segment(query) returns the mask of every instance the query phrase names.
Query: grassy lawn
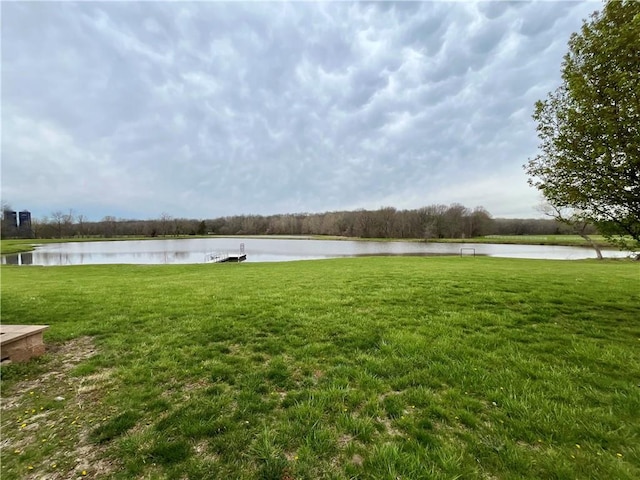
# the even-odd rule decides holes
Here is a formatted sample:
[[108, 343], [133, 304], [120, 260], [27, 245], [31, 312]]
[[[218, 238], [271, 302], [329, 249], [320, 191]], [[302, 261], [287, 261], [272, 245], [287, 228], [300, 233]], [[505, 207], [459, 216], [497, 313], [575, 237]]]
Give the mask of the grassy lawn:
[[0, 241], [0, 254], [11, 254], [25, 252], [30, 251], [34, 249], [33, 245], [37, 241], [34, 239], [10, 239], [8, 240], [4, 239]]
[[583, 479], [640, 479], [640, 264], [629, 261], [551, 261], [458, 257], [377, 257], [287, 263], [155, 266], [1, 267], [2, 323], [47, 324], [48, 354], [27, 364], [2, 366], [2, 479], [56, 478], [297, 479]]
[[[333, 236], [314, 236], [312, 237], [318, 239], [349, 240], [355, 240], [385, 242], [405, 241], [414, 242], [445, 243], [476, 243], [499, 244], [540, 245], [567, 246], [577, 246], [591, 248], [591, 245], [578, 235], [489, 235], [485, 236], [464, 238], [434, 238], [426, 239], [422, 238], [412, 239], [376, 238], [345, 237]], [[603, 235], [591, 235], [590, 237], [600, 248], [618, 248], [607, 240]]]
[[[476, 237], [464, 239], [437, 239], [429, 240], [434, 242], [457, 243], [481, 243], [504, 244], [535, 245], [574, 246], [578, 246], [591, 247], [586, 240], [578, 235], [488, 235], [483, 237]], [[591, 235], [590, 237], [600, 248], [611, 248], [615, 246], [610, 243], [601, 235]]]
[[26, 252], [34, 250], [34, 246], [50, 243], [88, 242], [116, 241], [131, 240], [144, 240], [164, 238], [170, 239], [183, 238], [198, 238], [193, 236], [171, 237], [158, 237], [136, 236], [123, 236], [119, 237], [84, 237], [62, 238], [15, 239], [6, 239], [0, 240], [0, 255], [11, 254]]

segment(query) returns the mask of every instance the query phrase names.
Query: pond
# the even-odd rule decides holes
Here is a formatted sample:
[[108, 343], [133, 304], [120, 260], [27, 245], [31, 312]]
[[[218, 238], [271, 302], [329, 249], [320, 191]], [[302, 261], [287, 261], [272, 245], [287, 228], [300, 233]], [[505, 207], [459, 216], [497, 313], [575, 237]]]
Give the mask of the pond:
[[[38, 246], [34, 252], [2, 256], [2, 264], [51, 266], [93, 264], [186, 264], [205, 263], [211, 254], [239, 253], [242, 243], [247, 255], [246, 262], [271, 262], [379, 255], [404, 255], [423, 256], [446, 255], [478, 255], [515, 258], [572, 260], [576, 259], [595, 258], [595, 253], [592, 249], [576, 247], [529, 245], [473, 244], [429, 243], [396, 241], [390, 242], [335, 240], [320, 240], [300, 238], [215, 238], [171, 239], [55, 243]], [[614, 250], [604, 250], [603, 255], [607, 257], [624, 257], [627, 253]]]

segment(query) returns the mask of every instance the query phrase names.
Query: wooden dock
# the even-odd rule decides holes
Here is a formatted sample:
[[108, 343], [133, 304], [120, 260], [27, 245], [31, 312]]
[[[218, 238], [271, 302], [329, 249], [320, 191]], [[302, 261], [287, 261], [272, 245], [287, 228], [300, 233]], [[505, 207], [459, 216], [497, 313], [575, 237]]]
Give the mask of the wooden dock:
[[45, 347], [43, 341], [43, 331], [50, 327], [46, 325], [0, 325], [0, 360], [2, 363], [9, 362], [24, 362], [33, 357], [41, 355], [45, 352]]
[[245, 261], [247, 257], [246, 254], [242, 253], [238, 253], [236, 254], [229, 254], [226, 256], [226, 260], [222, 260], [225, 262], [240, 262]]
[[208, 254], [205, 260], [206, 263], [216, 263], [237, 262], [241, 262], [246, 260], [246, 253], [225, 253], [223, 254]]
[[245, 252], [244, 243], [240, 243], [240, 248], [238, 252], [214, 253], [210, 253], [205, 255], [205, 263], [214, 263], [241, 262], [246, 260], [247, 256]]

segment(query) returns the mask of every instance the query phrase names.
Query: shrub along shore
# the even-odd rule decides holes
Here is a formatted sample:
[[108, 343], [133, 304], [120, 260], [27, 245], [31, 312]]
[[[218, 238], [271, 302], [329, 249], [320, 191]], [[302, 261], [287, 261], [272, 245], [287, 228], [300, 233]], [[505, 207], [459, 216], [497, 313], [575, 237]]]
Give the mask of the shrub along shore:
[[640, 265], [630, 261], [557, 261], [459, 257], [373, 257], [285, 263], [149, 266], [0, 267], [2, 323], [50, 324], [44, 338], [49, 353], [29, 363], [2, 366], [2, 478], [232, 478], [297, 479], [342, 478], [408, 479], [491, 478], [640, 478], [640, 387]]

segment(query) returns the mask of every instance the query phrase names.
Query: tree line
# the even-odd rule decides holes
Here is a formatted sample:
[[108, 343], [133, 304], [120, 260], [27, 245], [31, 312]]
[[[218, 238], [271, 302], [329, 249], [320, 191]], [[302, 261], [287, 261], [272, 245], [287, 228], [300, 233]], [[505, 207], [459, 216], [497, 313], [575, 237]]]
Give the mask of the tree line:
[[[429, 239], [450, 238], [466, 238], [490, 235], [547, 235], [573, 233], [568, 226], [553, 219], [514, 219], [494, 218], [484, 207], [468, 208], [457, 203], [450, 205], [432, 205], [416, 209], [399, 210], [392, 207], [384, 207], [374, 210], [341, 211], [318, 213], [279, 214], [266, 216], [256, 215], [234, 215], [204, 220], [172, 217], [164, 212], [158, 219], [142, 220], [119, 219], [109, 215], [98, 221], [89, 221], [83, 214], [57, 211], [42, 219], [32, 219], [31, 234], [33, 238], [55, 238], [136, 236], [159, 237], [193, 235], [322, 235], [367, 238]], [[11, 232], [2, 229], [2, 238], [11, 238]], [[591, 227], [588, 233], [596, 233]]]

